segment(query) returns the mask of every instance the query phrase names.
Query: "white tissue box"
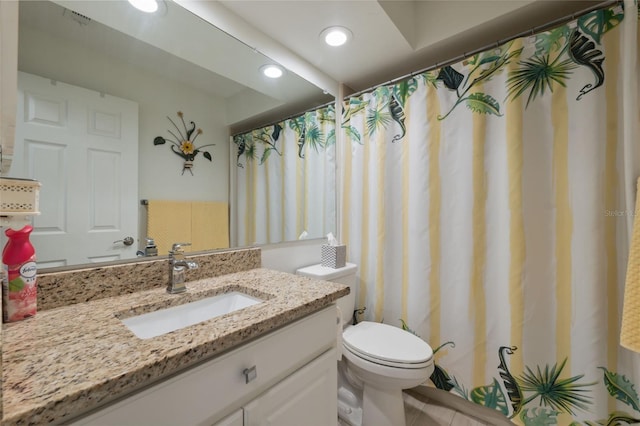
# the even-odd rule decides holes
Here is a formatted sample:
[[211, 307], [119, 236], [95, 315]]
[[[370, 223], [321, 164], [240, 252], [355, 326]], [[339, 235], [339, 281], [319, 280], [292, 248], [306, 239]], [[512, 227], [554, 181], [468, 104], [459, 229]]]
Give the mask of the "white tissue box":
[[321, 265], [327, 267], [333, 268], [335, 269], [344, 267], [346, 263], [346, 245], [338, 245], [336, 246], [324, 244], [321, 248]]

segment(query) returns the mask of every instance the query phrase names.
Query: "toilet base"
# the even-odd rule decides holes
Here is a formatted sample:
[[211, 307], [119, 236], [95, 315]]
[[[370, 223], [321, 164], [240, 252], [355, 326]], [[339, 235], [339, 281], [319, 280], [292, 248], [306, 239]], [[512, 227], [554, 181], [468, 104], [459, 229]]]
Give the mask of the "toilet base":
[[362, 418], [362, 408], [355, 407], [355, 408], [342, 401], [338, 398], [338, 416], [341, 421], [345, 424], [351, 426], [362, 426], [363, 423]]
[[401, 389], [379, 389], [365, 383], [363, 393], [363, 426], [406, 426], [404, 403]]
[[345, 364], [346, 360], [338, 361], [338, 416], [344, 424], [351, 426], [362, 426], [362, 383], [350, 374]]

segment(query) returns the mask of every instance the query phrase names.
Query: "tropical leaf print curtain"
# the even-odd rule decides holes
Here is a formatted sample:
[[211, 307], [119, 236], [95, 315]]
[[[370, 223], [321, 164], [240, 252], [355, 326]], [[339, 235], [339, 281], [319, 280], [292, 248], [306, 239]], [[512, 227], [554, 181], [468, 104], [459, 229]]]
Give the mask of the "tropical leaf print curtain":
[[629, 24], [637, 31], [636, 4], [625, 3], [630, 12], [625, 20], [622, 5], [592, 12], [568, 24], [530, 37], [520, 38], [457, 63], [345, 101], [342, 128], [345, 135], [340, 237], [348, 246], [350, 261], [359, 264], [358, 306], [367, 308], [362, 318], [404, 327], [425, 339], [434, 348], [436, 367], [430, 384], [481, 405], [498, 410], [519, 425], [567, 425], [624, 424], [640, 422], [638, 355], [618, 347], [619, 327], [627, 251], [627, 201], [624, 194], [629, 183], [623, 168], [628, 147], [623, 141], [625, 98], [639, 96], [622, 85], [627, 77], [638, 78], [637, 60], [629, 70], [621, 66], [624, 55], [637, 55], [638, 39], [625, 39], [622, 28]]
[[237, 150], [237, 162], [235, 170], [237, 179], [237, 239], [239, 245], [262, 244], [296, 240], [305, 230], [309, 237], [321, 237], [336, 230], [335, 167], [335, 107], [330, 105], [272, 125], [234, 136], [233, 141]]

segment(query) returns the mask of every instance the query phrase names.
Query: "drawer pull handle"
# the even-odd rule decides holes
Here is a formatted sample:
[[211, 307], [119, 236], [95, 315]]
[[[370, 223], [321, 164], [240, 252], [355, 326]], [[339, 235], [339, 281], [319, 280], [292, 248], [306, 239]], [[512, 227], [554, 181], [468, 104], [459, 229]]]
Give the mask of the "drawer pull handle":
[[247, 384], [257, 378], [257, 370], [256, 366], [252, 366], [252, 367], [244, 369], [243, 373], [245, 377], [245, 383]]

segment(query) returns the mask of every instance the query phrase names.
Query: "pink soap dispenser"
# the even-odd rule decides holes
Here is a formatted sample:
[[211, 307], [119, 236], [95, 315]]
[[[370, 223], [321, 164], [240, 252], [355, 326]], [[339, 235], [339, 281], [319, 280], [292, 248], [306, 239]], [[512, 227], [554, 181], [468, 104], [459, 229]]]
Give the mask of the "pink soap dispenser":
[[30, 225], [26, 225], [20, 231], [9, 228], [5, 231], [8, 241], [2, 252], [2, 260], [4, 272], [2, 285], [3, 303], [3, 322], [14, 322], [35, 316], [37, 305], [37, 272], [35, 250], [29, 239], [30, 234], [34, 228]]

